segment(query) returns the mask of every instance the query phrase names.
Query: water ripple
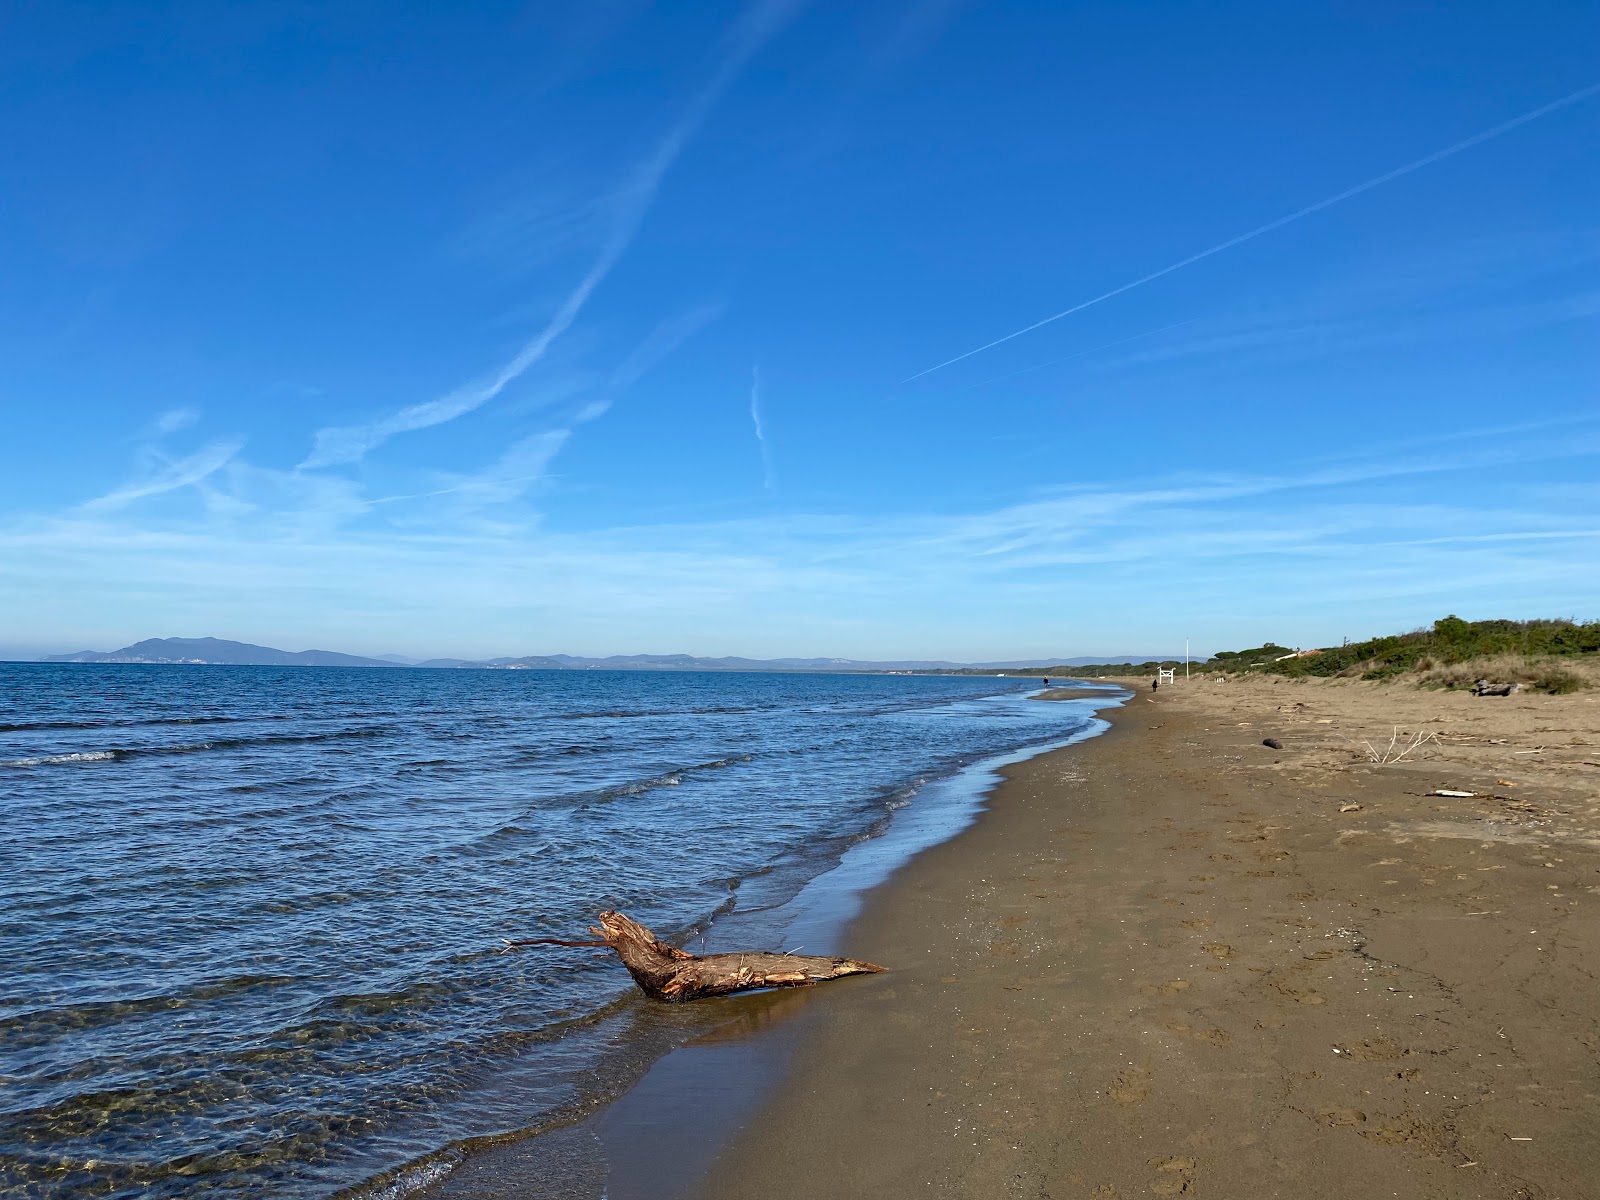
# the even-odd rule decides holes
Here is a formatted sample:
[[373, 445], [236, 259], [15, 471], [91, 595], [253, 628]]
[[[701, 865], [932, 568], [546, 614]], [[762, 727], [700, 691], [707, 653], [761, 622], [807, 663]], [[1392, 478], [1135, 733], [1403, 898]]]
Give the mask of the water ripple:
[[0, 1194], [110, 1198], [321, 1196], [475, 1135], [530, 1125], [630, 1076], [625, 1060], [682, 1033], [637, 997], [610, 956], [581, 950], [498, 954], [500, 937], [572, 936], [604, 905], [624, 908], [668, 936], [699, 937], [727, 912], [758, 920], [957, 763], [1062, 736], [1085, 718], [1070, 705], [1029, 702], [1026, 681], [974, 678], [571, 672], [429, 672], [0, 665], [0, 759], [7, 791], [0, 864]]

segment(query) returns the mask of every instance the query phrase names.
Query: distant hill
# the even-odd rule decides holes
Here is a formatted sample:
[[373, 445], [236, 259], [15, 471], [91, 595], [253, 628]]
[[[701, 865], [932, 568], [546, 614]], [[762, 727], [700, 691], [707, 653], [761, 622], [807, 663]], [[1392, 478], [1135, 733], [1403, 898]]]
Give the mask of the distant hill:
[[320, 650], [292, 652], [233, 641], [208, 638], [161, 638], [149, 639], [109, 652], [84, 651], [73, 654], [48, 656], [46, 662], [178, 664], [395, 667], [399, 664], [382, 660]]
[[[676, 670], [715, 671], [830, 671], [834, 672], [933, 671], [977, 671], [1037, 669], [1039, 660], [968, 664], [939, 660], [858, 660], [838, 658], [784, 658], [765, 660], [736, 657], [702, 657], [683, 654], [661, 655], [619, 655], [595, 658], [558, 654], [472, 661], [445, 659], [424, 661], [418, 666], [475, 669], [609, 670], [671, 671]], [[1107, 663], [1134, 663], [1172, 656], [1130, 655], [1046, 659], [1054, 665], [1065, 666]]]
[[477, 661], [447, 658], [418, 661], [397, 654], [371, 658], [319, 650], [296, 652], [208, 637], [148, 639], [110, 652], [87, 651], [46, 657], [47, 662], [319, 666], [525, 670], [756, 671], [884, 672], [889, 671], [1038, 671], [1040, 661], [1052, 664], [1047, 670], [1088, 664], [1139, 663], [1173, 656], [1141, 655], [1052, 658], [969, 664], [938, 660], [858, 660], [839, 658], [784, 658], [765, 660], [740, 657], [704, 657], [685, 654], [644, 654], [589, 657], [560, 654], [545, 656], [501, 657]]

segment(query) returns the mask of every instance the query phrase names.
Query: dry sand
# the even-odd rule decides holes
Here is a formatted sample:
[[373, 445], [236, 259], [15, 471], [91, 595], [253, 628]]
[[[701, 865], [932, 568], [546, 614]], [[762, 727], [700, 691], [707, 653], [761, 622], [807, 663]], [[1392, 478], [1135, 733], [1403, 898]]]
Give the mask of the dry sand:
[[[875, 893], [847, 939], [850, 953], [892, 966], [892, 973], [828, 986], [784, 1085], [722, 1156], [703, 1190], [708, 1199], [794, 1192], [843, 1197], [1452, 1197], [1600, 1197], [1600, 700], [1592, 694], [1487, 698], [1360, 683], [1196, 682], [1149, 692], [1146, 680], [1103, 738], [1011, 768], [976, 827], [917, 858]], [[1385, 751], [1398, 724], [1397, 748], [1418, 730], [1440, 734], [1399, 763], [1372, 764], [1362, 741]]]

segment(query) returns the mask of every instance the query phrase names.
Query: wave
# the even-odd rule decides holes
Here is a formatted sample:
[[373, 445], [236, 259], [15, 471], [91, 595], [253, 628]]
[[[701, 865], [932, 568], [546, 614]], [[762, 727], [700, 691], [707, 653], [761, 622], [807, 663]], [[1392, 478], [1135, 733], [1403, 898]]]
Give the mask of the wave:
[[693, 774], [717, 770], [754, 760], [753, 753], [723, 758], [689, 766], [674, 769], [661, 774], [602, 789], [594, 797], [605, 800], [640, 794], [663, 787], [677, 786], [683, 782], [684, 777]]
[[125, 760], [134, 758], [167, 756], [263, 746], [304, 744], [345, 739], [381, 736], [391, 731], [383, 727], [370, 727], [361, 729], [329, 731], [321, 733], [216, 739], [211, 741], [161, 746], [125, 747], [29, 757], [0, 761], [0, 767], [27, 768]]
[[[537, 821], [525, 825], [519, 822], [543, 810], [570, 806], [580, 808], [588, 804], [603, 803], [682, 784], [687, 776], [718, 770], [754, 760], [753, 753], [727, 757], [673, 769], [662, 773], [595, 790], [554, 797], [550, 803], [536, 805], [523, 813], [521, 817], [481, 834], [473, 836], [451, 848], [452, 853], [477, 853], [485, 851], [500, 842], [529, 836], [546, 837], [547, 833]], [[550, 843], [544, 842], [541, 846], [523, 853], [536, 854], [550, 848]]]
[[0, 722], [0, 733], [82, 729], [114, 729], [174, 725], [190, 725], [223, 724], [296, 719], [290, 714], [267, 714], [247, 716], [206, 716], [103, 720], [49, 720], [22, 722]]
[[661, 710], [610, 710], [608, 711], [592, 711], [549, 714], [547, 719], [560, 720], [607, 719], [621, 719], [651, 716], [671, 715], [669, 711]]
[[624, 719], [646, 717], [673, 717], [689, 715], [734, 714], [769, 710], [775, 706], [714, 706], [698, 708], [669, 708], [646, 710], [611, 710], [548, 714], [546, 719], [559, 720], [603, 719]]
[[4, 766], [24, 768], [51, 765], [114, 760], [122, 753], [113, 749], [104, 751], [76, 752], [57, 755], [41, 756], [9, 760], [0, 764]]
[[194, 1004], [225, 999], [248, 992], [303, 983], [299, 976], [276, 974], [244, 974], [193, 983], [166, 993], [111, 1000], [86, 1001], [25, 1010], [0, 1019], [0, 1031], [19, 1045], [43, 1044], [50, 1036], [186, 1007]]

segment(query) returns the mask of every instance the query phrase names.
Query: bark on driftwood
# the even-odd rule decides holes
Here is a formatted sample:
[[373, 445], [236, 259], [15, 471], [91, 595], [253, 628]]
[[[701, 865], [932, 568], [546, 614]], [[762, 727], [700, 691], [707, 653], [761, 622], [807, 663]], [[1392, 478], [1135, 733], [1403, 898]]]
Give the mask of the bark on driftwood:
[[884, 967], [846, 958], [755, 952], [739, 952], [697, 956], [659, 941], [650, 930], [617, 911], [603, 911], [599, 916], [600, 926], [590, 929], [601, 941], [565, 941], [557, 939], [532, 939], [508, 943], [508, 947], [538, 944], [584, 947], [603, 947], [615, 950], [640, 988], [652, 998], [669, 1002], [679, 1002], [755, 989], [802, 986], [857, 974], [882, 972]]

